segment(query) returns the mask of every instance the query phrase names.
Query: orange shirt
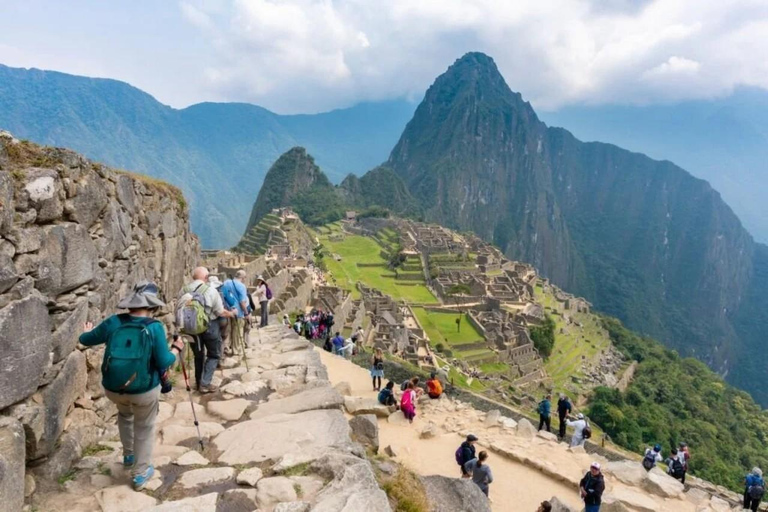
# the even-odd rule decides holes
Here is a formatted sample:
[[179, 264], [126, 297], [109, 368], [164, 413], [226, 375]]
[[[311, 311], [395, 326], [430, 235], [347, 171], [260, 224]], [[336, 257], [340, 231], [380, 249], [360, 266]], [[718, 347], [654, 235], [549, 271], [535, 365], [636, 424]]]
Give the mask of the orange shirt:
[[442, 394], [443, 390], [441, 384], [439, 380], [435, 378], [436, 379], [431, 379], [427, 380], [427, 384], [428, 394], [438, 396]]

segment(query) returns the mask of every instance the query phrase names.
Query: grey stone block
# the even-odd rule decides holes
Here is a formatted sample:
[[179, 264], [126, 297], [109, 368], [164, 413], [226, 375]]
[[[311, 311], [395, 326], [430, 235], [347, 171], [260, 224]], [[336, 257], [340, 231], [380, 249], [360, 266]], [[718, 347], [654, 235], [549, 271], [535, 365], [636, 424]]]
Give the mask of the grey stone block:
[[25, 438], [24, 431], [20, 423], [12, 418], [0, 417], [0, 512], [16, 512], [22, 509], [24, 502], [25, 478]]

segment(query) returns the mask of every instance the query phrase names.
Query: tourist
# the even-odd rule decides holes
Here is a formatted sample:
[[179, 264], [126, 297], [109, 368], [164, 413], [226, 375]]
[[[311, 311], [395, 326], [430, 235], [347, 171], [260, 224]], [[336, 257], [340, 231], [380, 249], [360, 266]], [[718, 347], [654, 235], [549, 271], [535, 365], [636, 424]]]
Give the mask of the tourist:
[[604, 478], [600, 470], [600, 464], [597, 462], [592, 462], [590, 469], [580, 481], [580, 494], [585, 505], [584, 512], [599, 512], [602, 495], [605, 489], [605, 485]]
[[689, 448], [686, 442], [680, 442], [678, 448], [678, 452], [682, 454], [682, 461], [683, 461], [686, 473], [688, 472], [689, 468], [689, 462], [691, 457], [690, 453]]
[[409, 422], [412, 423], [416, 415], [416, 408], [417, 396], [414, 387], [413, 382], [409, 382], [406, 389], [401, 398], [401, 402], [400, 407], [404, 415]]
[[438, 399], [441, 397], [443, 390], [442, 386], [437, 376], [436, 372], [432, 371], [430, 377], [426, 383], [428, 396], [432, 399]]
[[460, 467], [462, 478], [469, 478], [470, 476], [466, 471], [464, 465], [469, 461], [475, 458], [476, 448], [475, 450], [475, 445], [478, 439], [475, 435], [469, 434], [457, 450], [455, 454], [456, 461]]
[[[193, 293], [202, 296], [202, 305], [209, 320], [208, 329], [201, 334], [193, 337], [193, 341], [190, 345], [194, 355], [194, 366], [196, 389], [203, 394], [215, 392], [217, 388], [211, 384], [214, 372], [219, 364], [223, 342], [221, 335], [221, 324], [217, 319], [228, 319], [234, 317], [236, 313], [225, 310], [221, 297], [215, 286], [219, 284], [219, 280], [214, 276], [210, 276], [207, 267], [196, 267], [192, 274], [193, 280], [182, 288], [179, 295], [179, 304], [191, 299]], [[210, 286], [212, 277], [214, 286]]]
[[343, 354], [344, 338], [339, 334], [341, 333], [337, 331], [334, 338], [332, 339], [333, 349], [334, 354], [342, 356]]
[[355, 351], [355, 345], [351, 338], [347, 338], [344, 340], [344, 344], [342, 348], [342, 354], [346, 359], [350, 359], [354, 355]]
[[223, 307], [224, 301], [221, 291], [221, 287], [223, 284], [216, 275], [209, 275], [208, 280], [208, 284], [216, 290], [225, 313], [218, 317], [219, 329], [219, 337], [220, 339], [218, 352], [219, 356], [217, 368], [222, 368], [221, 357], [224, 353], [224, 349], [228, 338], [229, 330], [229, 315], [234, 315]]
[[266, 282], [260, 274], [256, 279], [257, 285], [255, 292], [258, 303], [259, 301], [261, 315], [260, 326], [262, 328], [268, 326], [269, 305], [269, 301], [271, 298], [271, 292]]
[[393, 406], [397, 407], [397, 402], [394, 393], [394, 381], [389, 381], [384, 389], [380, 390], [378, 397], [378, 402], [383, 405], [388, 406]]
[[[155, 439], [154, 429], [159, 407], [161, 375], [176, 362], [176, 354], [180, 354], [183, 349], [183, 342], [179, 337], [168, 350], [165, 330], [161, 322], [152, 318], [155, 311], [165, 305], [158, 297], [158, 288], [154, 283], [144, 281], [134, 287], [132, 293], [120, 301], [116, 307], [129, 310], [127, 314], [113, 315], [104, 320], [95, 329], [92, 322], [86, 322], [78, 341], [84, 346], [106, 344], [105, 361], [102, 365], [102, 383], [107, 398], [115, 404], [118, 410], [117, 421], [120, 438], [123, 448], [123, 465], [131, 470], [134, 489], [141, 490], [153, 476], [152, 455]], [[151, 351], [147, 354], [140, 343], [133, 344], [134, 349], [131, 354], [131, 341], [137, 334], [144, 337], [151, 345]]]
[[545, 424], [547, 432], [551, 432], [551, 394], [547, 394], [545, 398], [539, 403], [538, 408], [539, 417], [540, 421], [538, 427], [539, 432]]
[[328, 352], [332, 352], [333, 350], [333, 344], [332, 344], [330, 336], [326, 336], [325, 340], [322, 348]]
[[548, 501], [543, 501], [539, 506], [539, 507], [536, 512], [551, 512], [552, 510], [552, 506], [550, 502]]
[[420, 381], [419, 377], [413, 377], [405, 381], [401, 385], [401, 391], [405, 391], [410, 383], [412, 385], [414, 391], [415, 391], [417, 399], [423, 394], [423, 389], [419, 385]]
[[481, 451], [477, 458], [473, 458], [464, 465], [464, 471], [471, 476], [473, 481], [487, 497], [489, 494], [489, 484], [493, 482], [493, 476], [490, 468], [486, 462], [488, 455], [486, 451]]
[[762, 472], [760, 468], [754, 467], [750, 473], [745, 477], [745, 490], [744, 495], [743, 508], [756, 512], [765, 493], [765, 483], [762, 476]]
[[564, 439], [566, 432], [566, 418], [572, 411], [572, 406], [568, 398], [565, 394], [561, 394], [557, 404], [558, 415], [559, 419], [559, 430], [558, 434], [560, 439]]
[[381, 382], [384, 375], [384, 363], [383, 354], [381, 348], [376, 348], [371, 360], [371, 366], [370, 373], [372, 378], [373, 390], [376, 391], [381, 391]]
[[657, 444], [651, 449], [650, 447], [645, 450], [644, 457], [642, 461], [642, 465], [645, 470], [650, 471], [657, 463], [663, 460], [661, 453], [662, 448], [661, 445]]
[[582, 413], [578, 413], [576, 421], [567, 420], [566, 422], [567, 426], [573, 427], [574, 431], [571, 442], [571, 447], [580, 446], [584, 444], [585, 440], [584, 434], [584, 430], [587, 426], [587, 423]]
[[364, 331], [362, 327], [359, 327], [355, 333], [352, 336], [353, 341], [357, 344], [362, 343], [364, 340]]
[[674, 478], [681, 481], [684, 485], [686, 473], [684, 461], [684, 456], [680, 454], [676, 448], [672, 448], [670, 457], [666, 461], [668, 465], [667, 473]]
[[245, 270], [238, 270], [234, 278], [226, 280], [221, 287], [221, 292], [224, 298], [224, 303], [228, 310], [236, 313], [230, 320], [229, 346], [225, 347], [225, 351], [230, 355], [236, 350], [244, 350], [245, 346], [244, 333], [244, 329], [245, 317], [250, 313], [247, 289], [243, 281], [246, 277]]

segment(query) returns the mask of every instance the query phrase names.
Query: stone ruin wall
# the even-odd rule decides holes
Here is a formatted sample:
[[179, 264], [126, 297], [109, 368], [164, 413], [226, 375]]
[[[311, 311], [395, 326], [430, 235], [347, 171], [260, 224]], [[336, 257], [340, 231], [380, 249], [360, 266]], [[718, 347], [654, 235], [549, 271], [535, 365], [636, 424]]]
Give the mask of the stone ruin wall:
[[[26, 476], [28, 493], [35, 478], [38, 485], [54, 484], [84, 449], [104, 433], [109, 419], [117, 412], [104, 395], [99, 378], [103, 348], [86, 350], [76, 342], [86, 320], [97, 322], [116, 311], [117, 302], [141, 278], [156, 281], [166, 302], [171, 302], [200, 255], [198, 240], [189, 230], [188, 211], [180, 191], [165, 184], [108, 169], [67, 150], [40, 147], [14, 139], [6, 132], [0, 132], [0, 497], [0, 510], [21, 510]], [[166, 322], [172, 319], [170, 303], [160, 316]]]

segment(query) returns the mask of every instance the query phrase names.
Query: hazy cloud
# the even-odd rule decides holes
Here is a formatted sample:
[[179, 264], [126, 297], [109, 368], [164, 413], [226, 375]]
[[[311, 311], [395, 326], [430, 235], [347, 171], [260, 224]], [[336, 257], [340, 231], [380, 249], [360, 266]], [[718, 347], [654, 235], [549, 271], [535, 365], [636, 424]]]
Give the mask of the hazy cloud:
[[768, 66], [759, 56], [768, 53], [768, 4], [752, 0], [707, 3], [696, 0], [631, 1], [563, 0], [540, 2], [497, 0], [389, 0], [381, 3], [362, 0], [235, 0], [218, 2], [187, 0], [181, 4], [185, 18], [203, 31], [217, 51], [215, 62], [208, 63], [205, 76], [216, 95], [252, 101], [283, 111], [320, 110], [360, 102], [408, 95], [419, 98], [431, 81], [465, 51], [486, 51], [495, 59], [512, 89], [519, 90], [539, 108], [552, 108], [572, 102], [654, 102], [725, 94], [740, 83], [768, 87]]

